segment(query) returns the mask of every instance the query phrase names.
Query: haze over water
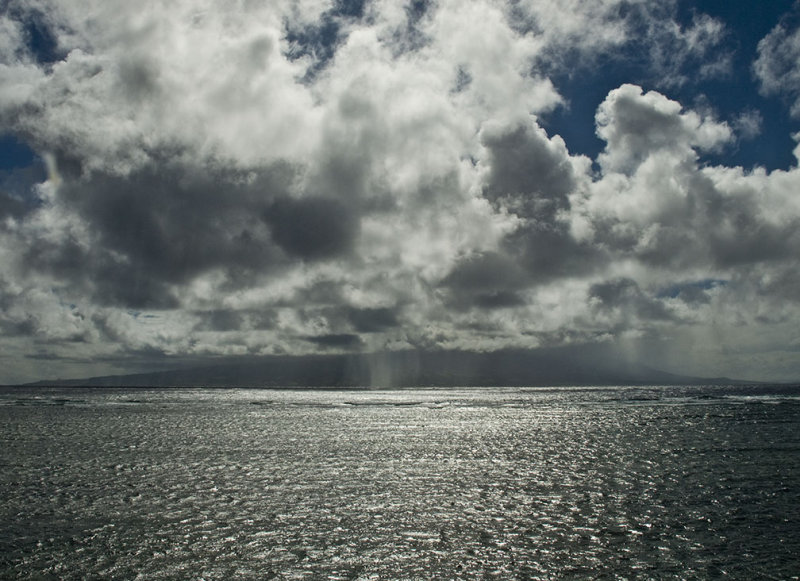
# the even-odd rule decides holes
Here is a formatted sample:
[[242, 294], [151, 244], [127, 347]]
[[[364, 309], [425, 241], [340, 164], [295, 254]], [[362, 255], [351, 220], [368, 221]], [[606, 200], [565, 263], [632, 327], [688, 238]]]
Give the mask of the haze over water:
[[587, 578], [792, 579], [800, 572], [800, 390], [782, 387], [659, 387], [651, 388], [467, 389], [383, 391], [50, 389], [4, 389], [0, 391], [0, 577], [4, 579], [538, 579]]

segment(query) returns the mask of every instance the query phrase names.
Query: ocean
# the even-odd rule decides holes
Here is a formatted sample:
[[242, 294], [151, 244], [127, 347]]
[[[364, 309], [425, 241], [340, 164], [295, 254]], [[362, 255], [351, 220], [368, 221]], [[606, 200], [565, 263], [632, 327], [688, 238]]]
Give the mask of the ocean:
[[800, 388], [776, 386], [347, 390], [0, 388], [0, 579], [352, 579], [800, 579]]

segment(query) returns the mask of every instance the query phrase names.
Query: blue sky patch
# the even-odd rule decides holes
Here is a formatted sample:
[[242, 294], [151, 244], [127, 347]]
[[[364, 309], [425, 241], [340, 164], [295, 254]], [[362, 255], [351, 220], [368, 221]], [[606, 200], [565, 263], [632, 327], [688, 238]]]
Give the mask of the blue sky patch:
[[10, 170], [30, 166], [34, 161], [36, 157], [35, 153], [26, 144], [10, 134], [0, 135], [0, 170]]

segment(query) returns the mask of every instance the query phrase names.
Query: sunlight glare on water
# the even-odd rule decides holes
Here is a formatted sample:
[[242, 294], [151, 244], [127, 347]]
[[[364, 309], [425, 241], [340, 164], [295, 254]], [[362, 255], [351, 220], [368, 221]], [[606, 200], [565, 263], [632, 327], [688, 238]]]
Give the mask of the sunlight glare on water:
[[588, 389], [509, 389], [370, 391], [9, 389], [0, 392], [2, 484], [0, 531], [0, 577], [6, 579], [253, 579], [426, 579], [689, 578], [797, 578], [800, 563], [800, 399], [789, 389], [770, 394], [741, 388], [596, 388]]

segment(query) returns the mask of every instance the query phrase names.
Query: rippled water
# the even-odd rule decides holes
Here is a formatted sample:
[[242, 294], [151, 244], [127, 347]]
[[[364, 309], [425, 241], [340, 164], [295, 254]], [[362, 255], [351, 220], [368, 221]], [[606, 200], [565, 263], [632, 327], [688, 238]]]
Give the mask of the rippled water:
[[797, 579], [800, 574], [800, 392], [791, 388], [641, 388], [365, 391], [0, 389], [0, 579], [447, 579], [680, 578]]

